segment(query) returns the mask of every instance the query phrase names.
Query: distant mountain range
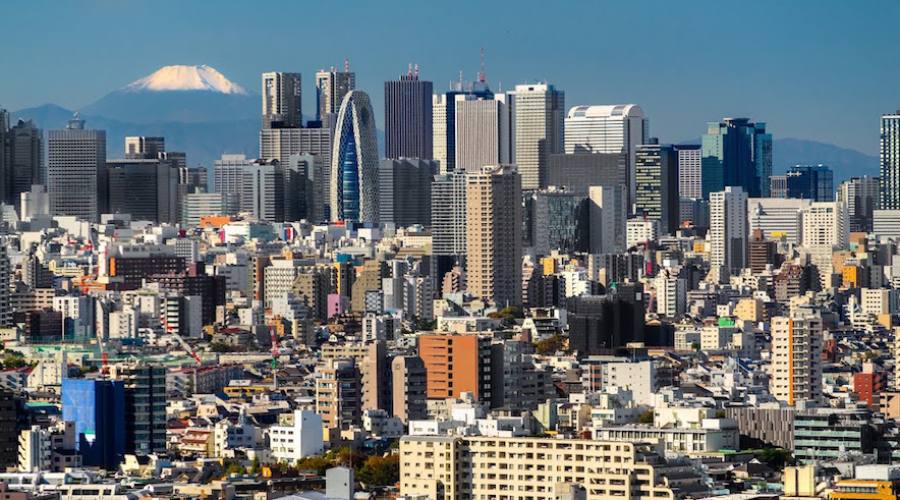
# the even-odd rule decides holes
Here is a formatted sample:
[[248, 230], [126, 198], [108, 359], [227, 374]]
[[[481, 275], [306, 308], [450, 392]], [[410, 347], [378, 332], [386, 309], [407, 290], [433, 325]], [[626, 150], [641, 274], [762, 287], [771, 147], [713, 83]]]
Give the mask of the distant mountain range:
[[[168, 150], [186, 152], [189, 165], [210, 165], [224, 153], [242, 153], [250, 157], [258, 156], [258, 133], [260, 125], [260, 97], [232, 82], [214, 68], [203, 66], [166, 66], [153, 73], [109, 94], [78, 110], [69, 110], [52, 103], [12, 112], [12, 118], [32, 119], [44, 130], [63, 128], [75, 111], [79, 111], [87, 127], [106, 130], [108, 158], [123, 157], [124, 137], [130, 135], [164, 136]], [[826, 164], [834, 170], [836, 183], [853, 175], [878, 175], [878, 158], [858, 151], [816, 141], [791, 138], [775, 139], [773, 147], [775, 173], [781, 173], [794, 164]], [[383, 142], [383, 135], [379, 129], [379, 142]], [[697, 138], [684, 143], [700, 143]]]

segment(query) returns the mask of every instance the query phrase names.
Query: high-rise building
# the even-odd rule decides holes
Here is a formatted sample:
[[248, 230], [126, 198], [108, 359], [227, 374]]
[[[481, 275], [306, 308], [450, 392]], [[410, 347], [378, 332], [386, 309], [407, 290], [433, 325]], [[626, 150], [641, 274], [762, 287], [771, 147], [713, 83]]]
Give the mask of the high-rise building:
[[849, 222], [846, 203], [840, 202], [814, 202], [802, 211], [802, 244], [807, 247], [821, 247], [830, 253], [833, 248], [846, 249], [849, 245]]
[[0, 465], [4, 470], [8, 467], [14, 467], [19, 464], [17, 463], [18, 437], [17, 429], [18, 423], [18, 413], [19, 399], [16, 393], [7, 389], [0, 389]]
[[466, 183], [466, 211], [467, 217], [466, 242], [467, 262], [466, 266], [468, 290], [473, 295], [502, 306], [521, 304], [522, 294], [522, 214], [521, 179], [514, 166], [484, 166], [480, 171], [467, 174]]
[[11, 302], [11, 289], [14, 285], [13, 280], [13, 269], [9, 254], [9, 241], [5, 238], [0, 239], [0, 327], [6, 327], [13, 326], [13, 312]]
[[174, 223], [179, 220], [179, 200], [178, 191], [179, 171], [171, 160], [151, 159], [125, 159], [123, 160], [109, 160], [107, 164], [109, 212], [114, 213], [123, 213], [130, 214], [133, 220], [140, 220], [156, 222]]
[[125, 159], [155, 159], [159, 158], [166, 153], [165, 142], [164, 137], [134, 136], [125, 136]]
[[476, 400], [489, 402], [491, 398], [491, 387], [490, 366], [491, 358], [490, 339], [476, 335], [424, 334], [418, 337], [418, 355], [423, 361], [426, 373], [426, 394], [428, 399], [437, 399], [458, 398], [465, 392], [471, 393]]
[[413, 420], [426, 418], [427, 414], [426, 392], [427, 388], [427, 377], [425, 365], [419, 356], [396, 356], [391, 363], [392, 378], [391, 382], [392, 394], [392, 409], [393, 415], [404, 423]]
[[327, 128], [330, 118], [338, 113], [345, 95], [356, 88], [356, 78], [355, 73], [349, 71], [349, 61], [345, 60], [343, 71], [338, 71], [333, 67], [329, 70], [321, 70], [316, 73], [316, 99], [317, 105], [316, 120], [323, 123]]
[[763, 239], [772, 240], [783, 240], [787, 243], [799, 245], [802, 238], [802, 213], [812, 202], [807, 199], [767, 198], [747, 198], [747, 215], [750, 231], [761, 230]]
[[880, 210], [900, 210], [900, 109], [896, 112], [892, 114], [885, 114], [881, 116], [880, 131], [880, 173], [881, 183]]
[[872, 222], [874, 213], [878, 206], [880, 191], [880, 177], [863, 176], [861, 177], [853, 177], [842, 182], [837, 193], [837, 201], [847, 204], [850, 232], [872, 232], [873, 228]]
[[310, 220], [318, 222], [326, 220], [330, 201], [329, 184], [331, 165], [332, 145], [332, 127], [315, 127], [267, 129], [260, 129], [260, 158], [268, 161], [277, 160], [282, 165], [290, 165], [294, 156], [313, 155], [314, 161], [310, 169], [306, 169], [307, 179], [311, 182], [312, 192], [308, 193], [310, 202], [315, 203], [314, 207], [309, 207], [306, 217]]
[[285, 218], [285, 196], [286, 190], [285, 169], [276, 162], [266, 162], [261, 160], [243, 167], [241, 195], [241, 211], [250, 213], [256, 220], [274, 222], [283, 222]]
[[0, 198], [4, 199], [9, 196], [11, 179], [11, 157], [10, 159], [11, 146], [9, 120], [9, 114], [7, 110], [0, 108]]
[[126, 440], [126, 425], [122, 424], [126, 409], [124, 383], [120, 381], [63, 378], [61, 387], [62, 419], [68, 422], [74, 422], [75, 429], [76, 449], [82, 457], [83, 465], [101, 467], [107, 470], [117, 470], [125, 452]]
[[702, 198], [702, 160], [701, 149], [699, 145], [672, 145], [677, 154], [679, 195], [681, 198], [694, 199]]
[[589, 203], [588, 213], [590, 250], [590, 254], [616, 254], [624, 252], [626, 248], [626, 241], [625, 234], [627, 213], [626, 202], [626, 187], [622, 185], [612, 185], [608, 186], [591, 186], [588, 191]]
[[432, 104], [432, 82], [419, 79], [418, 68], [410, 66], [408, 73], [400, 76], [399, 80], [386, 81], [384, 85], [385, 91], [385, 130], [385, 157], [390, 159], [409, 158], [431, 159], [433, 155]]
[[526, 195], [526, 220], [527, 240], [536, 255], [550, 255], [551, 251], [557, 250], [563, 253], [586, 252], [589, 248], [589, 208], [586, 196], [573, 194], [554, 188], [542, 189]]
[[434, 181], [431, 186], [431, 211], [432, 255], [433, 275], [440, 279], [456, 265], [464, 265], [466, 250], [467, 224], [466, 203], [466, 177], [465, 173], [452, 171], [447, 174], [435, 176]]
[[680, 208], [678, 162], [678, 154], [672, 146], [661, 146], [656, 139], [650, 139], [648, 143], [636, 146], [635, 151], [635, 171], [636, 189], [634, 201], [634, 210], [636, 215], [660, 221], [660, 230], [666, 234], [672, 234], [678, 227], [680, 220]]
[[764, 238], [762, 229], [751, 229], [751, 235], [748, 247], [748, 266], [753, 274], [760, 274], [766, 270], [767, 265], [771, 265], [776, 268], [776, 260], [777, 251], [776, 242]]
[[755, 123], [746, 118], [726, 118], [719, 122], [709, 122], [707, 132], [702, 137], [702, 194], [705, 199], [710, 193], [722, 191], [726, 186], [740, 186], [749, 197], [768, 197], [772, 172], [772, 136], [766, 132], [765, 123], [759, 122]]
[[99, 221], [99, 214], [106, 211], [106, 131], [84, 129], [84, 122], [76, 116], [68, 122], [66, 129], [48, 131], [48, 192], [50, 196], [51, 211], [53, 215], [62, 215], [73, 216], [89, 221]]
[[20, 119], [9, 131], [10, 152], [9, 157], [9, 182], [10, 189], [7, 203], [17, 205], [21, 195], [30, 191], [32, 185], [45, 183], [43, 167], [43, 147], [42, 132], [31, 120], [25, 121]]
[[816, 402], [822, 398], [822, 318], [818, 312], [808, 307], [799, 307], [788, 317], [781, 316], [772, 318], [771, 326], [772, 330], [770, 381], [769, 389], [772, 396], [792, 406], [799, 402]]
[[262, 73], [261, 95], [262, 99], [262, 128], [299, 128], [302, 124], [302, 79], [300, 73], [272, 72]]
[[245, 167], [252, 165], [252, 162], [247, 159], [245, 155], [239, 154], [223, 154], [219, 160], [215, 160], [214, 165], [214, 191], [222, 195], [223, 210], [225, 214], [233, 215], [241, 209], [241, 203], [243, 187], [243, 173]]
[[368, 95], [364, 92], [355, 90], [345, 94], [337, 119], [333, 144], [330, 183], [331, 200], [330, 205], [332, 220], [359, 222], [378, 222], [378, 192], [377, 187], [378, 151], [376, 139], [376, 126], [374, 116]]
[[316, 399], [316, 411], [322, 418], [324, 428], [345, 430], [353, 426], [360, 426], [362, 422], [362, 390], [359, 370], [352, 358], [327, 362], [326, 364], [317, 366], [315, 391]]
[[379, 223], [393, 223], [398, 227], [405, 227], [416, 224], [427, 226], [431, 226], [431, 185], [437, 170], [437, 165], [435, 161], [415, 158], [406, 158], [402, 159], [388, 159], [382, 160], [378, 173], [379, 207]]
[[569, 154], [576, 153], [625, 153], [625, 183], [628, 187], [628, 206], [630, 211], [636, 191], [634, 171], [635, 167], [635, 153], [637, 145], [646, 143], [649, 136], [649, 121], [640, 107], [633, 104], [622, 104], [620, 105], [609, 105], [577, 106], [569, 109], [565, 122], [565, 152]]
[[182, 198], [181, 217], [181, 223], [190, 226], [195, 226], [199, 224], [202, 217], [216, 215], [224, 215], [223, 200], [221, 193], [214, 193], [196, 192], [187, 194]]
[[456, 170], [456, 108], [458, 96], [470, 96], [483, 99], [493, 99], [494, 95], [483, 80], [466, 85], [461, 82], [452, 83], [450, 90], [443, 94], [436, 94], [432, 96], [433, 144], [433, 157], [438, 162], [441, 175]]
[[513, 141], [514, 146], [511, 161], [517, 165], [522, 181], [522, 189], [538, 189], [547, 186], [547, 173], [550, 155], [563, 152], [565, 136], [565, 96], [563, 91], [557, 89], [552, 85], [544, 83], [517, 85], [511, 94]]
[[609, 288], [606, 295], [584, 295], [570, 298], [566, 306], [569, 328], [570, 348], [582, 355], [607, 354], [618, 348], [623, 347], [630, 342], [644, 341], [644, 322], [645, 306], [643, 298], [643, 290], [641, 285], [618, 284]]
[[493, 98], [483, 98], [472, 95], [456, 95], [455, 122], [456, 131], [455, 138], [455, 168], [460, 171], [477, 170], [486, 165], [509, 163], [511, 154], [510, 117], [509, 109], [505, 101], [506, 96], [500, 95]]
[[770, 198], [787, 198], [788, 196], [787, 177], [784, 175], [772, 175], [770, 178]]
[[575, 153], [573, 154], [556, 154], [550, 156], [550, 165], [548, 175], [548, 185], [559, 187], [576, 194], [586, 194], [589, 186], [627, 186], [626, 155], [622, 153]]
[[834, 195], [833, 172], [828, 166], [821, 165], [795, 165], [786, 172], [787, 194], [788, 198], [802, 198], [822, 202], [834, 201]]
[[110, 375], [113, 380], [122, 381], [124, 392], [125, 411], [122, 419], [115, 425], [121, 425], [124, 419], [125, 435], [125, 452], [141, 455], [165, 452], [167, 443], [166, 436], [166, 370], [165, 366], [136, 363], [134, 364], [115, 364], [111, 366]]
[[725, 270], [730, 274], [737, 273], [747, 265], [748, 222], [747, 217], [747, 194], [740, 186], [728, 186], [722, 191], [710, 193], [710, 229], [708, 237], [711, 246], [710, 259], [710, 264]]

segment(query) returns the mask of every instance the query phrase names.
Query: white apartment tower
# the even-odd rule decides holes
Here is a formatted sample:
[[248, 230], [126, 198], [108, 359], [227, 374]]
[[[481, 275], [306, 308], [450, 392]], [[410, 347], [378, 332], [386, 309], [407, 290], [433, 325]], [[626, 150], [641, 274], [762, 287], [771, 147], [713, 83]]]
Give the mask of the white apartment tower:
[[589, 206], [589, 245], [591, 254], [615, 254], [624, 252], [626, 248], [626, 221], [627, 214], [625, 186], [590, 186], [588, 190]]
[[522, 181], [522, 189], [531, 190], [546, 187], [547, 172], [550, 154], [563, 153], [565, 130], [564, 112], [565, 100], [564, 93], [548, 83], [517, 85], [512, 95], [512, 105], [514, 148], [511, 160], [517, 165]]
[[710, 193], [710, 229], [708, 238], [711, 247], [710, 254], [710, 265], [728, 270], [729, 274], [737, 272], [747, 266], [748, 233], [747, 208], [747, 195], [740, 186], [727, 186], [724, 191]]
[[801, 401], [816, 401], [822, 397], [822, 368], [821, 363], [822, 343], [822, 318], [814, 309], [803, 307], [798, 309], [789, 317], [772, 317], [772, 338], [770, 376], [770, 393], [776, 398], [792, 406]]

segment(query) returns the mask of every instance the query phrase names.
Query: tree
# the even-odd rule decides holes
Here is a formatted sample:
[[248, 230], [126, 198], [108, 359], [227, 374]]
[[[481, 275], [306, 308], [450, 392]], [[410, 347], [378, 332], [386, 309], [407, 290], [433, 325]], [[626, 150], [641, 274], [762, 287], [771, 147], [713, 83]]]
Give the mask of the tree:
[[360, 481], [370, 487], [375, 486], [387, 486], [396, 484], [399, 480], [400, 468], [399, 459], [399, 455], [393, 454], [386, 456], [371, 456], [367, 458], [364, 464], [357, 473], [357, 476]]
[[644, 424], [648, 424], [652, 425], [654, 422], [654, 414], [652, 410], [648, 410], [640, 415], [638, 419], [639, 423]]
[[215, 342], [210, 345], [210, 351], [217, 353], [226, 353], [231, 351], [230, 346], [222, 342]]
[[565, 338], [561, 335], [558, 334], [539, 341], [535, 345], [535, 350], [538, 354], [545, 355], [553, 354], [563, 349], [565, 342]]
[[794, 459], [790, 452], [782, 448], [765, 448], [755, 452], [755, 457], [775, 470], [781, 470], [786, 465], [794, 464]]
[[307, 471], [314, 471], [320, 475], [324, 475], [327, 469], [333, 466], [332, 460], [323, 456], [318, 455], [303, 458], [299, 460], [295, 468], [298, 472]]
[[5, 351], [5, 355], [2, 362], [4, 369], [10, 370], [22, 368], [28, 364], [22, 354], [18, 352], [14, 351]]

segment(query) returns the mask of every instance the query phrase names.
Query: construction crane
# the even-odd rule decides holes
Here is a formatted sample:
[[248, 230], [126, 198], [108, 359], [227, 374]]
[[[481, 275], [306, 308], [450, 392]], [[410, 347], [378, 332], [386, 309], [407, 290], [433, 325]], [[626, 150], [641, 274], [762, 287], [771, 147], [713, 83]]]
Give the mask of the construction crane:
[[164, 315], [161, 319], [163, 323], [164, 328], [166, 332], [174, 336], [179, 343], [190, 355], [193, 359], [197, 362], [198, 366], [202, 366], [202, 360], [192, 346], [185, 341], [179, 334], [175, 332], [172, 326], [168, 322]]

